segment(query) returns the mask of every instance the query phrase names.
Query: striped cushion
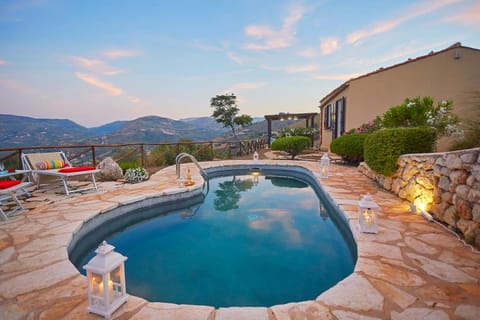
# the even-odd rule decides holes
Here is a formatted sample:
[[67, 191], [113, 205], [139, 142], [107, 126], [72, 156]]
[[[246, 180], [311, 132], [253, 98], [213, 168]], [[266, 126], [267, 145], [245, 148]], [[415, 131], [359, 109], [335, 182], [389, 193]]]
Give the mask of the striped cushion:
[[44, 161], [36, 163], [36, 167], [40, 170], [57, 169], [66, 167], [69, 165], [62, 160], [46, 160], [48, 161]]

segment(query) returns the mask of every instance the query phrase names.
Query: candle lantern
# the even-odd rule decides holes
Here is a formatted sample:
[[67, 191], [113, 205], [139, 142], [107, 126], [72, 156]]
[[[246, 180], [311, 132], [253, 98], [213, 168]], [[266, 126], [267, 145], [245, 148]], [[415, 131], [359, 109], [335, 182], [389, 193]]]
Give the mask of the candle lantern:
[[377, 224], [377, 220], [379, 207], [374, 201], [371, 196], [372, 195], [366, 194], [359, 202], [359, 231], [366, 233], [377, 233], [378, 231]]
[[254, 162], [258, 162], [259, 158], [259, 155], [257, 151], [255, 151], [253, 155], [253, 160]]
[[329, 158], [327, 153], [324, 153], [320, 161], [320, 178], [328, 178], [329, 172], [330, 158]]
[[115, 247], [103, 241], [103, 243], [95, 250], [96, 256], [91, 259], [83, 268], [87, 271], [88, 296], [89, 302], [88, 307], [88, 311], [105, 317], [107, 319], [127, 300], [126, 287], [124, 268], [124, 262], [128, 258], [114, 251]]

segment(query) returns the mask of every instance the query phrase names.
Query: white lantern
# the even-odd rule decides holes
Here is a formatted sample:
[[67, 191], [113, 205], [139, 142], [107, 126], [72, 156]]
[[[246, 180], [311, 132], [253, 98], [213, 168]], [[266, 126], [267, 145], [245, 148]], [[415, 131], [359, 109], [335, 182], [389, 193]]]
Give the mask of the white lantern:
[[330, 158], [329, 158], [327, 153], [324, 153], [320, 161], [320, 178], [328, 178], [329, 172]]
[[124, 268], [124, 262], [128, 258], [114, 251], [115, 246], [109, 245], [105, 241], [94, 251], [97, 255], [90, 260], [83, 268], [87, 271], [88, 295], [89, 300], [88, 311], [105, 317], [107, 319], [127, 300], [126, 287]]
[[259, 155], [257, 151], [255, 151], [253, 155], [253, 160], [254, 162], [258, 162], [259, 158]]
[[359, 202], [359, 231], [366, 233], [378, 233], [377, 223], [379, 206], [375, 203], [370, 194], [366, 194]]

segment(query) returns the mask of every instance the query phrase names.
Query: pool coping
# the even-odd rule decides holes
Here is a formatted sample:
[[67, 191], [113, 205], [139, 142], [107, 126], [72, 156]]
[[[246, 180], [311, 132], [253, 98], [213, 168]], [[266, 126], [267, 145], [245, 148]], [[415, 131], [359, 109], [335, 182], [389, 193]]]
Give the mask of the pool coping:
[[[427, 222], [419, 216], [408, 213], [408, 203], [381, 189], [353, 168], [332, 164], [329, 179], [320, 179], [317, 173], [319, 165], [314, 162], [281, 160], [261, 160], [263, 165], [277, 165], [306, 168], [347, 217], [358, 247], [358, 259], [354, 273], [311, 301], [296, 302], [267, 308], [257, 307], [236, 307], [216, 309], [208, 306], [192, 306], [148, 301], [133, 296], [113, 315], [113, 319], [204, 319], [208, 320], [237, 319], [296, 319], [301, 316], [319, 318], [349, 318], [381, 319], [387, 317], [398, 319], [428, 316], [446, 319], [477, 314], [480, 310], [480, 256], [474, 254], [439, 226]], [[174, 166], [161, 170], [144, 183], [119, 186], [111, 190], [102, 190], [102, 184], [99, 192], [63, 198], [56, 202], [33, 209], [0, 224], [0, 298], [0, 318], [26, 319], [31, 317], [77, 319], [99, 319], [94, 315], [87, 313], [86, 280], [68, 260], [67, 249], [74, 233], [78, 231], [85, 221], [121, 206], [144, 200], [197, 191], [203, 180], [192, 165], [196, 187], [179, 190], [176, 183]], [[357, 229], [357, 202], [364, 193], [371, 193], [381, 208], [379, 220], [379, 234], [360, 234]], [[202, 163], [204, 168], [246, 164], [255, 165], [254, 161], [215, 161]]]

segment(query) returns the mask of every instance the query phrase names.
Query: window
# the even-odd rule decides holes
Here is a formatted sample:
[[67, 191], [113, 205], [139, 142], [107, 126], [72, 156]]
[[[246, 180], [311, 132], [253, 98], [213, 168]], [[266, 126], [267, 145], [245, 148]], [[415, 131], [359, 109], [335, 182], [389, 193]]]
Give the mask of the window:
[[343, 98], [337, 100], [335, 103], [335, 108], [333, 117], [334, 119], [332, 122], [334, 126], [334, 129], [332, 130], [333, 138], [335, 138], [341, 136], [345, 131], [345, 103], [346, 105], [345, 97], [341, 97]]
[[330, 104], [326, 106], [324, 110], [324, 129], [329, 130], [331, 129], [332, 125], [332, 104]]

